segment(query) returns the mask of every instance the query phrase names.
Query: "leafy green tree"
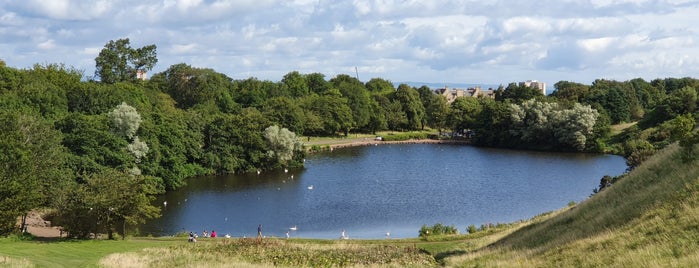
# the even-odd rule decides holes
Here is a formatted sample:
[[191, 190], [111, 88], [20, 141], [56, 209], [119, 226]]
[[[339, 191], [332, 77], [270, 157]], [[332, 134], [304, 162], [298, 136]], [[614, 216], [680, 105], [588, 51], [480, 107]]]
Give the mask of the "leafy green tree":
[[[354, 124], [352, 116], [352, 111], [347, 104], [347, 99], [343, 98], [338, 89], [331, 89], [319, 96], [311, 96], [305, 99], [302, 107], [306, 110], [310, 111], [322, 121], [322, 133], [311, 133], [316, 134], [334, 135], [341, 131], [346, 133]], [[313, 116], [307, 116], [307, 118], [313, 119]], [[307, 131], [311, 129], [308, 127]]]
[[132, 81], [136, 79], [137, 72], [142, 71], [149, 71], [154, 67], [157, 62], [156, 45], [150, 45], [135, 49], [131, 48], [129, 38], [124, 39], [110, 40], [95, 59], [96, 65], [95, 75], [104, 83], [112, 84], [117, 82], [128, 81]]
[[295, 71], [285, 74], [281, 82], [283, 85], [282, 91], [289, 92], [282, 96], [299, 97], [304, 96], [310, 93], [310, 90], [305, 80], [305, 77], [298, 72]]
[[[369, 123], [370, 117], [370, 100], [369, 93], [361, 82], [355, 78], [350, 77], [347, 75], [338, 75], [338, 76], [330, 80], [331, 84], [340, 91], [343, 97], [347, 99], [347, 103], [352, 112], [353, 121], [354, 125], [351, 127], [360, 128], [364, 128]], [[346, 136], [350, 129], [348, 128], [345, 133]]]
[[380, 78], [373, 78], [366, 83], [366, 87], [370, 92], [375, 93], [390, 93], [396, 90], [392, 82], [389, 82], [391, 81]]
[[291, 131], [297, 133], [304, 133], [304, 129], [305, 119], [304, 112], [297, 101], [288, 97], [275, 97], [277, 98], [272, 98], [266, 101], [262, 109], [263, 114], [271, 121], [289, 129]]
[[133, 139], [139, 127], [142, 120], [140, 115], [136, 110], [136, 109], [123, 102], [108, 114], [109, 117], [112, 121], [112, 126], [117, 134], [121, 136], [125, 137], [129, 139]]
[[304, 75], [304, 77], [306, 82], [309, 90], [312, 92], [316, 94], [322, 94], [329, 90], [331, 86], [329, 82], [325, 80], [325, 76], [323, 74], [319, 73], [312, 73]]
[[281, 128], [275, 125], [265, 128], [264, 135], [271, 149], [267, 151], [267, 154], [270, 158], [278, 160], [282, 167], [287, 167], [289, 162], [293, 159], [295, 154], [303, 153], [303, 143], [298, 139], [294, 133], [285, 128]]
[[570, 147], [578, 151], [584, 151], [588, 142], [594, 135], [594, 129], [599, 113], [587, 105], [583, 105], [576, 103], [571, 109], [565, 109], [554, 113], [553, 126], [554, 135], [560, 144]]
[[479, 99], [481, 103], [482, 110], [476, 121], [478, 123], [474, 129], [473, 143], [484, 146], [513, 147], [517, 146], [517, 141], [509, 131], [512, 124], [511, 115], [511, 107], [509, 103], [497, 101], [489, 98], [483, 98]]
[[173, 65], [164, 72], [157, 74], [151, 79], [160, 84], [162, 91], [168, 93], [177, 103], [177, 108], [188, 109], [200, 104], [204, 104], [208, 102], [215, 102], [217, 97], [223, 92], [229, 92], [234, 86], [231, 79], [224, 74], [218, 73], [211, 69], [205, 69], [195, 68], [182, 63]]
[[3, 64], [0, 68], [0, 94], [13, 90], [17, 90], [23, 79], [27, 75], [21, 71], [14, 68], [8, 67]]
[[415, 89], [411, 87], [406, 84], [401, 84], [397, 89], [392, 97], [400, 103], [405, 114], [407, 119], [407, 125], [403, 126], [405, 129], [414, 130], [420, 129], [422, 125], [423, 119], [425, 115], [425, 111], [420, 99], [419, 94]]
[[429, 127], [430, 126], [437, 129], [441, 133], [443, 129], [447, 127], [447, 120], [450, 113], [446, 98], [443, 96], [434, 94], [434, 97], [430, 98], [430, 99], [425, 108], [426, 116]]
[[256, 78], [247, 78], [249, 79], [239, 80], [234, 82], [237, 90], [233, 96], [235, 101], [239, 103], [244, 107], [262, 107], [265, 100], [271, 98], [271, 96], [267, 91], [267, 87], [265, 82], [261, 81]]
[[370, 101], [370, 109], [371, 109], [369, 121], [365, 129], [374, 135], [378, 131], [386, 129], [388, 125], [386, 121], [385, 112], [380, 104], [376, 100], [372, 98]]
[[127, 224], [132, 225], [142, 223], [146, 220], [159, 216], [160, 209], [151, 204], [155, 194], [159, 193], [156, 183], [147, 177], [134, 175], [112, 169], [105, 169], [99, 172], [84, 175], [81, 179], [82, 183], [73, 189], [75, 198], [71, 198], [58, 212], [64, 219], [63, 226], [70, 237], [86, 238], [92, 233], [107, 232], [109, 239], [114, 239], [113, 233], [120, 229], [124, 238]]
[[495, 99], [498, 101], [502, 101], [509, 100], [514, 103], [520, 103], [543, 95], [541, 91], [536, 88], [523, 85], [518, 85], [515, 83], [510, 83], [505, 89], [499, 88], [495, 91]]
[[531, 99], [527, 101], [524, 101], [521, 105], [513, 104], [511, 106], [513, 127], [511, 131], [512, 133], [521, 138], [522, 141], [526, 143], [539, 145], [540, 144], [545, 144], [553, 140], [553, 127], [554, 121], [553, 117], [554, 113], [558, 107], [556, 103], [541, 102]]
[[79, 173], [84, 172], [94, 172], [105, 167], [111, 167], [125, 169], [132, 167], [133, 159], [124, 149], [128, 145], [127, 141], [110, 130], [110, 122], [106, 115], [85, 115], [78, 113], [71, 113], [65, 118], [56, 122], [56, 126], [63, 134], [63, 144], [74, 156], [72, 164], [74, 170]]
[[477, 119], [482, 111], [482, 108], [479, 99], [470, 97], [458, 97], [449, 105], [449, 113], [446, 117], [446, 124], [455, 132], [463, 134], [464, 130], [473, 129], [477, 126]]
[[589, 93], [589, 86], [580, 83], [565, 81], [560, 81], [554, 84], [555, 89], [550, 96], [555, 98], [560, 101], [575, 102], [579, 102], [586, 98]]
[[61, 180], [67, 179], [64, 172], [59, 171], [63, 168], [64, 150], [60, 143], [60, 133], [54, 130], [50, 124], [36, 117], [12, 112], [5, 111], [0, 114], [0, 152], [0, 180], [0, 205], [0, 235], [7, 235], [17, 230], [16, 225], [17, 218], [22, 215], [24, 220], [28, 211], [41, 205], [47, 205], [52, 191], [57, 190], [52, 185], [59, 185]]

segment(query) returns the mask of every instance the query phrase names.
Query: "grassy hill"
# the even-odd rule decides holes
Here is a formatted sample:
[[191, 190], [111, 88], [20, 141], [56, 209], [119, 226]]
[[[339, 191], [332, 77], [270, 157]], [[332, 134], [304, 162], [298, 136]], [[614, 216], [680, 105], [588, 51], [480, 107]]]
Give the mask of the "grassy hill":
[[63, 241], [53, 242], [0, 240], [0, 266], [23, 267], [95, 267], [245, 267], [288, 266], [293, 267], [362, 266], [421, 267], [441, 265], [451, 267], [699, 267], [699, 161], [689, 163], [681, 162], [679, 145], [672, 145], [661, 151], [615, 184], [582, 203], [528, 220], [487, 229], [465, 235], [430, 237], [426, 239], [352, 240], [269, 239], [261, 241], [253, 239], [204, 239], [196, 243], [186, 243], [186, 237], [154, 238], [131, 238], [124, 241]]
[[534, 222], [517, 230], [488, 246], [463, 255], [448, 258], [445, 263], [455, 266], [494, 266], [581, 267], [699, 267], [699, 166], [697, 162], [684, 163], [680, 160], [680, 146], [674, 145], [663, 150], [634, 170], [626, 177], [612, 186], [584, 202], [543, 221]]

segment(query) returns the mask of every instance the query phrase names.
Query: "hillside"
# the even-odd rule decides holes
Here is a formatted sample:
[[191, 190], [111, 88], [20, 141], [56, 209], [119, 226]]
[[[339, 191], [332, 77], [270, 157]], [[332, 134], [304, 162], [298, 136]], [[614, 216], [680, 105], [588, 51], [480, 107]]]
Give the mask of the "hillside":
[[451, 257], [445, 261], [448, 265], [468, 267], [485, 265], [490, 266], [582, 267], [699, 267], [699, 183], [699, 166], [696, 161], [685, 163], [680, 159], [680, 148], [675, 144], [661, 151], [634, 170], [625, 178], [590, 199], [547, 220], [533, 223], [520, 229], [488, 246], [460, 256]]

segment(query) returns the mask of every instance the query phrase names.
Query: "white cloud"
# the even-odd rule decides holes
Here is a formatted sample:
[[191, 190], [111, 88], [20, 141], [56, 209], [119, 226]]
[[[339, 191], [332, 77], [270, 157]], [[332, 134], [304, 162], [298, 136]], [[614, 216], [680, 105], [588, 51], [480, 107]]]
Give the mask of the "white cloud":
[[55, 41], [51, 39], [50, 39], [48, 40], [47, 40], [38, 44], [38, 48], [42, 49], [43, 50], [49, 50], [54, 48], [55, 46]]
[[363, 76], [382, 77], [393, 81], [408, 80], [502, 83], [524, 79], [538, 79], [553, 83], [560, 79], [590, 81], [602, 75], [612, 79], [625, 79], [642, 76], [649, 79], [671, 75], [690, 76], [697, 74], [699, 30], [695, 30], [699, 5], [696, 1], [550, 0], [535, 1], [473, 0], [418, 1], [414, 0], [347, 0], [341, 1], [319, 0], [242, 0], [82, 1], [78, 0], [28, 1], [0, 0], [0, 34], [5, 60], [9, 65], [23, 67], [54, 60], [84, 69], [90, 74], [94, 68], [94, 58], [107, 41], [129, 37], [133, 46], [157, 44], [159, 62], [153, 72], [163, 71], [173, 64], [184, 62], [195, 66], [213, 68], [232, 77], [254, 76], [263, 79], [278, 80], [291, 70], [326, 73], [330, 78], [339, 72], [353, 73], [355, 65]]

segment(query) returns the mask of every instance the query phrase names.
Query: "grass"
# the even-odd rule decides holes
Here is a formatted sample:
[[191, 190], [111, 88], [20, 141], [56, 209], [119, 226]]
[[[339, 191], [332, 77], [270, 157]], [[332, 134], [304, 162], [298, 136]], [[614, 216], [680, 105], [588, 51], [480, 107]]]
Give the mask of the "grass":
[[685, 163], [680, 160], [680, 151], [678, 145], [672, 145], [658, 153], [615, 184], [585, 201], [550, 213], [545, 213], [532, 219], [482, 230], [472, 234], [435, 237], [423, 239], [359, 240], [267, 239], [261, 242], [253, 239], [204, 239], [196, 243], [187, 243], [185, 238], [133, 238], [122, 241], [79, 241], [43, 242], [0, 239], [0, 266], [17, 267], [265, 267], [277, 266], [298, 267], [425, 267], [442, 265], [449, 267], [699, 267], [699, 166], [697, 162]]
[[[30, 267], [34, 266], [43, 267], [94, 267], [101, 258], [112, 253], [130, 251], [156, 246], [168, 246], [179, 241], [172, 239], [151, 239], [145, 238], [109, 241], [103, 240], [65, 241], [19, 241], [15, 239], [7, 238], [0, 240], [0, 266], [4, 266], [7, 264], [2, 261], [4, 257], [15, 261], [20, 260], [21, 262], [15, 267]], [[31, 263], [31, 266], [19, 265], [23, 263]]]
[[699, 167], [695, 163], [683, 163], [679, 158], [679, 147], [674, 145], [660, 152], [616, 184], [588, 200], [545, 221], [535, 222], [516, 231], [493, 244], [470, 253], [450, 258], [445, 262], [452, 266], [500, 266], [509, 267], [521, 265], [543, 267], [678, 267], [697, 267], [699, 262]]

